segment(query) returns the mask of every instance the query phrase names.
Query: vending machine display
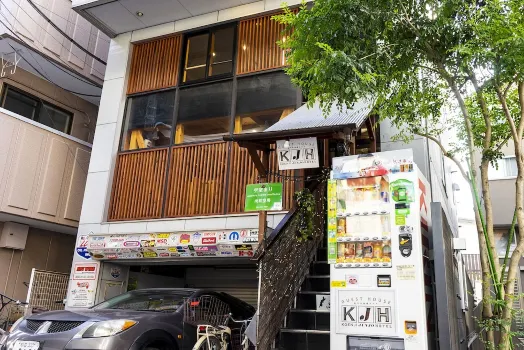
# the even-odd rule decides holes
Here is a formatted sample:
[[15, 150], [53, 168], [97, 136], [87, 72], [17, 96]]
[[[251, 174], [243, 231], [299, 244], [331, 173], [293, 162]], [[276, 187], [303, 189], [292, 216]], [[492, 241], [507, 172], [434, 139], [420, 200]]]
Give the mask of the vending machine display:
[[427, 310], [431, 308], [427, 303], [431, 295], [424, 269], [423, 255], [429, 256], [423, 237], [429, 233], [421, 228], [421, 221], [427, 226], [429, 195], [422, 191], [429, 187], [414, 163], [411, 149], [362, 155], [334, 158], [332, 175], [328, 185], [328, 260], [331, 265], [330, 275], [331, 283], [330, 295], [331, 305], [331, 350], [389, 349], [426, 350], [431, 349], [432, 330], [428, 328]]

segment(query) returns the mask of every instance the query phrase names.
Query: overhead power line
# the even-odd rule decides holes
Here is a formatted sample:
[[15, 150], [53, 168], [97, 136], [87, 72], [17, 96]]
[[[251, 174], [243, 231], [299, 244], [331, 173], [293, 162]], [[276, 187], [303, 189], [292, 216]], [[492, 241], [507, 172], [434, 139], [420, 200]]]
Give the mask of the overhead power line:
[[88, 55], [92, 57], [92, 58], [105, 65], [107, 64], [107, 63], [95, 55], [90, 52], [63, 31], [48, 17], [34, 4], [32, 0], [26, 0], [47, 22], [61, 34], [71, 42], [78, 47], [84, 52]]
[[[60, 46], [68, 51], [72, 55], [81, 61], [83, 61], [85, 65], [102, 75], [104, 74], [98, 70], [93, 66], [91, 65], [84, 59], [75, 54], [71, 49], [72, 48], [67, 47], [58, 39], [43, 26], [31, 17], [34, 17], [26, 11], [20, 4], [12, 3], [16, 6], [30, 18], [32, 19], [35, 24], [39, 27], [48, 35], [57, 42]], [[31, 32], [9, 9], [6, 5], [3, 0], [0, 0], [0, 4], [2, 5], [2, 9], [0, 10], [0, 14], [2, 14], [1, 10], [5, 9], [13, 19], [16, 22], [29, 33]], [[43, 42], [39, 40], [37, 36], [34, 36], [34, 40], [41, 44], [43, 47], [47, 46]], [[5, 21], [9, 22], [9, 20], [4, 14]], [[78, 46], [84, 49], [83, 47], [79, 46], [78, 42], [75, 46]]]
[[[39, 70], [30, 63], [24, 56], [20, 54], [23, 60], [32, 68], [49, 82], [58, 87], [66, 91], [79, 95], [89, 97], [101, 97], [101, 95], [86, 94], [65, 88], [57, 84], [50, 79], [43, 68], [38, 62], [29, 49], [28, 51], [35, 61], [40, 67], [42, 71]], [[27, 44], [21, 37], [8, 27], [4, 21], [0, 20], [0, 23], [6, 27], [8, 31], [9, 31], [19, 40], [23, 43]], [[3, 18], [7, 20], [3, 13], [0, 12], [0, 14]], [[16, 49], [10, 44], [9, 45], [16, 53]], [[50, 61], [48, 58], [44, 57], [48, 62]], [[1, 0], [0, 1], [3, 4]]]

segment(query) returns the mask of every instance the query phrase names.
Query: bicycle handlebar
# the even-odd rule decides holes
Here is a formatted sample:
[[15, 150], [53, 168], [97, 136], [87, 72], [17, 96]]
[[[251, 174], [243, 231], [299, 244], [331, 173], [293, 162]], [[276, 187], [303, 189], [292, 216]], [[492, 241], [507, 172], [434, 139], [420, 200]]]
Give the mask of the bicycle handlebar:
[[229, 318], [232, 322], [237, 323], [247, 323], [251, 321], [253, 317], [249, 318], [250, 319], [240, 320], [236, 320], [233, 318], [231, 312], [229, 315]]

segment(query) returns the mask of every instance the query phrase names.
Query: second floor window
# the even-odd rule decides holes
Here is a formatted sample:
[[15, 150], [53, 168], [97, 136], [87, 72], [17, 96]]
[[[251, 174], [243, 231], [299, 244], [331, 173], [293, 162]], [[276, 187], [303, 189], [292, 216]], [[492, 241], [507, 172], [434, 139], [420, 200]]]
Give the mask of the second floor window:
[[516, 177], [518, 171], [516, 161], [516, 156], [509, 156], [498, 160], [497, 162], [497, 166], [490, 165], [488, 172], [488, 176], [490, 180], [509, 178]]
[[73, 117], [73, 113], [65, 110], [42, 100], [23, 91], [8, 85], [4, 85], [4, 90], [2, 98], [2, 107], [10, 111], [49, 127], [62, 132], [69, 134], [71, 127]]
[[186, 48], [183, 77], [183, 82], [199, 81], [214, 77], [231, 75], [233, 70], [234, 40], [235, 28], [231, 26], [214, 29], [188, 37], [186, 41]]

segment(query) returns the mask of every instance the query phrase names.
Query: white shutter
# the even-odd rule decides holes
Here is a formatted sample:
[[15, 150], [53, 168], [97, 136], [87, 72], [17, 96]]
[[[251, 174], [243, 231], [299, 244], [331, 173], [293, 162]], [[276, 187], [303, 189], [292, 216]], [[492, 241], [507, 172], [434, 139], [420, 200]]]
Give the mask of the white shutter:
[[240, 299], [256, 307], [258, 299], [258, 273], [255, 267], [248, 267], [230, 267], [226, 268], [218, 267], [188, 267], [186, 270], [186, 283], [189, 288], [203, 288], [227, 293]]

